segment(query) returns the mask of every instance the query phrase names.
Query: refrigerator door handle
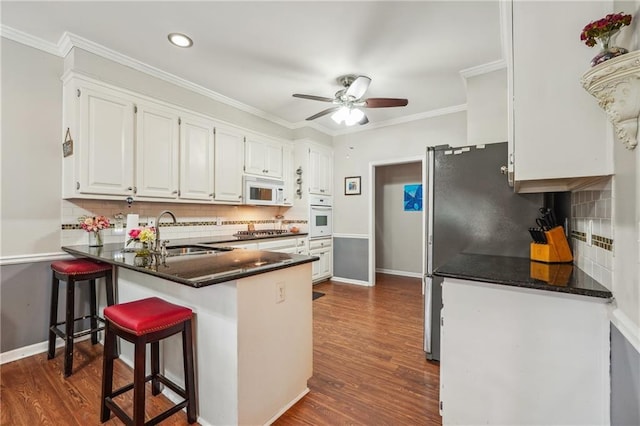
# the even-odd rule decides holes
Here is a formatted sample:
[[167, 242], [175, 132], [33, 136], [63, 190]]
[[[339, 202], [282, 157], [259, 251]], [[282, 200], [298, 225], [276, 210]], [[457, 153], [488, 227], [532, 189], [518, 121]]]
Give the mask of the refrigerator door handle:
[[431, 322], [432, 312], [432, 274], [424, 274], [423, 279], [425, 286], [425, 291], [424, 298], [425, 296], [424, 311], [424, 351], [429, 354], [432, 352], [432, 338], [431, 334], [432, 326]]

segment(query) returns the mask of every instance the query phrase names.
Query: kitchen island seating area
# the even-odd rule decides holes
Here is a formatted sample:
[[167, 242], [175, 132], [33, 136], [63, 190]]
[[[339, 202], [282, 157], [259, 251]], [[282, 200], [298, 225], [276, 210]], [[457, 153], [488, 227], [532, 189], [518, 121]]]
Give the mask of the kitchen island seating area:
[[[56, 336], [64, 339], [64, 376], [68, 377], [72, 374], [73, 366], [73, 343], [75, 338], [90, 334], [92, 344], [98, 343], [98, 331], [105, 329], [97, 323], [104, 323], [103, 319], [98, 316], [97, 309], [96, 278], [106, 278], [106, 293], [107, 305], [114, 305], [114, 295], [112, 265], [81, 258], [79, 259], [54, 261], [51, 265], [52, 273], [52, 289], [50, 305], [49, 335], [48, 348], [48, 359], [53, 359], [55, 355], [55, 346]], [[90, 289], [90, 314], [75, 318], [75, 282], [88, 282]], [[58, 322], [58, 310], [60, 281], [66, 281], [66, 294], [65, 321]], [[90, 318], [90, 329], [75, 333], [75, 322]], [[58, 327], [64, 324], [64, 331]]]
[[[143, 299], [106, 307], [104, 313], [106, 324], [103, 364], [102, 390], [100, 419], [103, 424], [111, 417], [111, 411], [126, 424], [139, 426], [156, 424], [176, 413], [186, 407], [188, 423], [196, 422], [196, 395], [192, 340], [192, 309], [170, 303], [157, 297]], [[159, 341], [179, 333], [182, 335], [184, 378], [185, 385], [183, 389], [160, 373], [160, 360]], [[134, 382], [113, 391], [114, 353], [117, 336], [134, 344]], [[183, 398], [182, 401], [145, 423], [145, 384], [148, 380], [152, 382], [152, 394], [155, 396], [161, 393], [160, 382]], [[122, 408], [114, 402], [114, 398], [133, 389], [133, 417], [129, 417]], [[146, 376], [146, 344], [151, 344], [151, 375]]]

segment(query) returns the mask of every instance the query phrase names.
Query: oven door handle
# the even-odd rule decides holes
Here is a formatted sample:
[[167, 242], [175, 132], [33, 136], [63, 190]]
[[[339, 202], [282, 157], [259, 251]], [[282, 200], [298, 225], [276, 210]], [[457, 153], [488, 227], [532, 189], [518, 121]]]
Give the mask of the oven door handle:
[[311, 209], [314, 210], [324, 211], [328, 211], [332, 210], [332, 207], [328, 206], [311, 206]]

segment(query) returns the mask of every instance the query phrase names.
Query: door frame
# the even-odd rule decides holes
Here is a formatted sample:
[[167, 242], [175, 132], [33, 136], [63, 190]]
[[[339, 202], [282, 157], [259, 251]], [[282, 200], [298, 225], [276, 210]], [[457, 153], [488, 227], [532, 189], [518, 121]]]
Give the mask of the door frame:
[[[368, 239], [369, 275], [368, 286], [375, 286], [376, 282], [376, 255], [375, 257], [376, 245], [375, 223], [376, 215], [376, 198], [375, 196], [376, 184], [375, 180], [376, 176], [376, 167], [381, 166], [397, 165], [411, 163], [421, 163], [421, 167], [423, 191], [422, 228], [421, 230], [422, 236], [422, 257], [422, 277], [426, 272], [424, 260], [425, 259], [426, 237], [425, 229], [426, 219], [426, 208], [424, 204], [425, 197], [424, 196], [427, 183], [427, 172], [426, 167], [427, 163], [426, 150], [424, 155], [407, 157], [385, 160], [371, 161], [369, 164], [369, 216], [368, 220], [369, 222]], [[422, 286], [424, 292], [424, 278], [422, 278]]]

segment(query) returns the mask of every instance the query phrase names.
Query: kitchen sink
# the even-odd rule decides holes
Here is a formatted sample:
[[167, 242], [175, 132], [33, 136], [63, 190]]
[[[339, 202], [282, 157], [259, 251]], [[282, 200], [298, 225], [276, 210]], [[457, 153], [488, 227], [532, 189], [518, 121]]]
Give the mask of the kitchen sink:
[[171, 257], [172, 256], [198, 255], [203, 254], [211, 254], [221, 252], [225, 252], [233, 250], [233, 248], [223, 247], [218, 248], [216, 247], [206, 247], [194, 245], [177, 245], [173, 246], [167, 246], [167, 255]]

